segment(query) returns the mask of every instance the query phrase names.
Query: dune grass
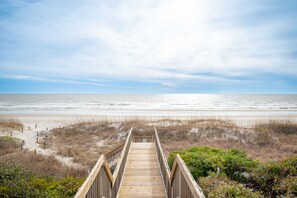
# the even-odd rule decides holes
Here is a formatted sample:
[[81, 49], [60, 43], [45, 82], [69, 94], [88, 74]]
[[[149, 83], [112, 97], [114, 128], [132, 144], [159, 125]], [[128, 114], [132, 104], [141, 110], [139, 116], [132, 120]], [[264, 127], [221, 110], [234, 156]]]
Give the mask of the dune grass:
[[0, 117], [0, 128], [5, 129], [17, 130], [21, 130], [24, 127], [21, 121], [15, 118], [9, 117]]
[[49, 134], [41, 134], [46, 142], [48, 147], [56, 151], [60, 155], [65, 156], [69, 156], [73, 157], [74, 161], [88, 167], [92, 167], [96, 162], [101, 154], [107, 153], [109, 151], [123, 143], [125, 140], [126, 135], [128, 131], [123, 131], [120, 134], [117, 128], [117, 125], [113, 126], [113, 125], [106, 121], [97, 121], [86, 121], [80, 122], [70, 125], [64, 127], [58, 128], [51, 130]]
[[21, 146], [22, 142], [20, 139], [8, 136], [0, 136], [0, 156], [1, 156], [5, 154], [13, 153], [13, 152], [21, 150]]
[[106, 153], [124, 142], [128, 131], [132, 126], [135, 134], [142, 135], [152, 135], [154, 126], [157, 128], [164, 151], [168, 154], [174, 150], [181, 149], [185, 149], [192, 146], [207, 146], [225, 149], [237, 148], [247, 153], [249, 157], [260, 161], [279, 160], [284, 159], [297, 154], [297, 136], [294, 132], [296, 127], [296, 123], [286, 122], [279, 122], [273, 121], [263, 124], [258, 124], [249, 128], [238, 126], [230, 121], [215, 119], [203, 119], [195, 118], [188, 120], [177, 120], [169, 118], [164, 118], [160, 120], [149, 120], [139, 117], [135, 117], [130, 119], [126, 118], [119, 121], [104, 119], [87, 121], [83, 120], [75, 121], [67, 126], [55, 129], [46, 134], [45, 139], [50, 148], [55, 150], [61, 155], [68, 156], [70, 147], [71, 155], [75, 161], [87, 166], [92, 166], [96, 161], [100, 155]]
[[16, 138], [6, 136], [2, 136], [0, 139], [0, 161], [5, 161], [8, 163], [10, 162], [15, 163], [24, 168], [33, 172], [39, 176], [51, 176], [57, 178], [65, 177], [66, 176], [83, 177], [87, 175], [87, 169], [84, 169], [76, 167], [67, 166], [58, 161], [54, 156], [46, 156], [38, 154], [25, 150], [22, 151], [21, 148], [22, 141]]
[[0, 139], [0, 197], [73, 197], [79, 187], [88, 173], [87, 170], [79, 167], [74, 167], [63, 164], [53, 156], [46, 156], [34, 153], [27, 150], [21, 150], [20, 148], [21, 140], [12, 137], [2, 136]]
[[162, 145], [167, 154], [176, 149], [186, 149], [192, 146], [207, 146], [225, 149], [237, 148], [246, 152], [250, 158], [262, 161], [276, 160], [282, 160], [297, 154], [297, 135], [292, 131], [296, 131], [297, 123], [288, 122], [282, 122], [272, 121], [268, 123], [256, 125], [248, 128], [237, 126], [233, 123], [227, 122], [220, 120], [195, 120], [197, 121], [181, 122], [176, 122], [172, 125], [169, 124], [165, 125], [159, 124], [157, 127]]

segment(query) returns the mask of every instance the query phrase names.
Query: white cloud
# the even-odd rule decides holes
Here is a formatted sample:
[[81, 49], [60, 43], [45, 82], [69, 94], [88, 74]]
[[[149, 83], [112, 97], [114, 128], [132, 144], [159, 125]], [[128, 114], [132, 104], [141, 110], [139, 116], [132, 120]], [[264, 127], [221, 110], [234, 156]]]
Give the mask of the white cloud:
[[[297, 76], [296, 58], [288, 58], [287, 54], [294, 50], [293, 43], [283, 38], [276, 38], [282, 29], [288, 29], [292, 21], [275, 21], [269, 20], [257, 25], [246, 25], [237, 18], [241, 17], [249, 23], [257, 23], [244, 18], [264, 8], [260, 3], [247, 3], [248, 7], [234, 0], [226, 2], [218, 0], [170, 0], [159, 1], [155, 0], [123, 1], [97, 1], [93, 0], [85, 1], [67, 1], [63, 6], [60, 0], [48, 0], [26, 6], [16, 11], [12, 17], [2, 20], [1, 24], [5, 30], [23, 38], [20, 42], [20, 50], [29, 50], [27, 56], [31, 55], [31, 47], [38, 50], [36, 57], [23, 57], [18, 61], [13, 59], [13, 52], [9, 60], [0, 62], [3, 70], [13, 69], [21, 73], [31, 73], [35, 75], [48, 74], [61, 76], [68, 75], [79, 77], [86, 77], [129, 78], [145, 80], [164, 80], [164, 85], [169, 85], [167, 79], [189, 80], [196, 79], [203, 81], [234, 82], [229, 76], [240, 76], [260, 72], [292, 74]], [[216, 77], [204, 75], [193, 75], [207, 73], [217, 74], [225, 77]], [[30, 46], [26, 41], [33, 42]]]
[[19, 80], [23, 80], [38, 81], [45, 82], [62, 83], [71, 84], [88, 85], [104, 87], [109, 87], [126, 88], [130, 88], [126, 86], [124, 86], [109, 84], [107, 82], [103, 83], [101, 81], [90, 79], [62, 79], [56, 78], [50, 77], [52, 78], [46, 77], [42, 77], [23, 75], [1, 75], [0, 78], [4, 79]]

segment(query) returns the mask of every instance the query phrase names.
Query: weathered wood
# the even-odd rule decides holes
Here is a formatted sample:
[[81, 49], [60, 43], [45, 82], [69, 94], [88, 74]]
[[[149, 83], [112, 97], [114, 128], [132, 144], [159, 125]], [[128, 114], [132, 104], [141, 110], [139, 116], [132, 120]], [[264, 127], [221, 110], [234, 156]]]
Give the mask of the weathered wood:
[[150, 135], [152, 136], [140, 136], [134, 135], [133, 138], [133, 142], [154, 142], [154, 136]]
[[[105, 157], [102, 155], [99, 159], [94, 167], [86, 180], [81, 187], [77, 193], [75, 197], [76, 198], [93, 197], [92, 194], [93, 191], [100, 191], [100, 187], [98, 187], [98, 180], [104, 183], [109, 183], [110, 187], [107, 189], [106, 190], [110, 189], [114, 179], [113, 178], [110, 172], [109, 167], [106, 167], [107, 162], [106, 161]], [[103, 176], [103, 172], [105, 172], [107, 176], [107, 179], [102, 179]], [[103, 185], [105, 184], [100, 184]]]
[[176, 155], [176, 157], [173, 163], [171, 173], [166, 159], [166, 157], [162, 149], [159, 139], [156, 128], [154, 128], [155, 132], [155, 143], [157, 151], [159, 163], [163, 179], [163, 183], [164, 183], [166, 189], [167, 197], [181, 197], [179, 198], [187, 197], [192, 198], [190, 197], [197, 198], [204, 198], [204, 195], [197, 183], [192, 176], [186, 165], [179, 155]]
[[[127, 138], [127, 142], [126, 140], [123, 150], [124, 151], [126, 152], [122, 154], [120, 159], [118, 163], [118, 164], [122, 164], [123, 160], [127, 157], [131, 142], [132, 142], [132, 127], [130, 131], [130, 132]], [[114, 173], [113, 175], [115, 179], [119, 173], [120, 168], [117, 168]]]
[[[162, 197], [177, 198], [175, 197], [184, 198], [205, 198], [200, 188], [193, 178], [190, 172], [182, 159], [177, 155], [173, 164], [172, 170], [170, 171], [167, 160], [160, 143], [156, 128], [151, 142], [143, 142], [143, 137], [138, 138], [132, 134], [132, 127], [125, 143], [122, 149], [121, 156], [113, 176], [110, 170], [105, 156], [101, 156], [87, 179], [79, 190], [75, 197], [77, 198], [86, 197], [103, 197], [107, 198], [124, 197], [154, 197], [158, 198]], [[119, 147], [113, 150], [114, 152], [118, 152]], [[133, 140], [137, 142], [132, 143]]]
[[176, 156], [176, 162], [178, 165], [182, 174], [184, 179], [188, 185], [187, 185], [193, 194], [194, 197], [204, 197], [204, 196], [201, 189], [198, 185], [196, 181], [194, 179], [187, 167], [183, 160], [182, 160], [178, 154]]
[[[159, 166], [157, 160], [157, 155], [154, 143], [133, 142], [129, 153], [126, 166], [122, 183], [120, 189], [119, 194], [119, 198], [124, 197], [165, 197], [165, 191], [160, 173]], [[138, 152], [139, 150], [147, 152], [141, 153], [143, 152]]]
[[156, 128], [154, 126], [155, 145], [158, 157], [158, 161], [161, 172], [162, 177], [164, 186], [165, 186], [166, 194], [167, 192], [167, 197], [171, 197], [171, 190], [170, 175], [170, 171], [167, 160], [162, 148]]

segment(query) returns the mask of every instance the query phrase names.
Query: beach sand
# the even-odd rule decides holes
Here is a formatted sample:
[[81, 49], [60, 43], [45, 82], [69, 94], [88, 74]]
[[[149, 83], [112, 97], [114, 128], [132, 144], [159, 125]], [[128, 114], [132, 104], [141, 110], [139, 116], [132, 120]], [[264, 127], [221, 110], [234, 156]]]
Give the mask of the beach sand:
[[289, 110], [214, 110], [192, 111], [157, 111], [144, 111], [134, 112], [116, 111], [105, 113], [104, 112], [97, 114], [53, 114], [38, 113], [26, 114], [3, 114], [2, 115], [0, 111], [0, 117], [8, 117], [17, 118], [26, 125], [30, 126], [39, 122], [41, 126], [49, 127], [50, 128], [57, 127], [60, 125], [68, 124], [79, 121], [88, 120], [107, 120], [112, 122], [116, 122], [125, 121], [133, 119], [153, 121], [165, 119], [178, 120], [187, 120], [210, 119], [214, 119], [229, 120], [241, 126], [248, 126], [253, 125], [259, 123], [263, 123], [268, 122], [272, 120], [279, 121], [288, 121], [297, 122], [297, 111]]

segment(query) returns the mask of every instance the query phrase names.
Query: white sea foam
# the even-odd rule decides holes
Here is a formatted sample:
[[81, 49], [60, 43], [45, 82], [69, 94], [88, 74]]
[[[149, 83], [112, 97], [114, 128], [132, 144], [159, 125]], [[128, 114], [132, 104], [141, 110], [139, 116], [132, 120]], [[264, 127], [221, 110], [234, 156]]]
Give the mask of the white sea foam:
[[137, 95], [127, 94], [109, 95], [97, 94], [91, 95], [51, 94], [29, 94], [17, 95], [13, 94], [9, 95], [3, 94], [0, 97], [0, 114], [7, 114], [81, 114], [117, 115], [121, 114], [130, 115], [149, 115], [172, 114], [193, 115], [200, 114], [204, 115], [213, 114], [219, 115], [226, 111], [235, 114], [239, 111], [270, 111], [270, 114], [279, 114], [286, 113], [297, 115], [297, 95], [222, 95], [200, 94], [174, 94], [152, 95]]

